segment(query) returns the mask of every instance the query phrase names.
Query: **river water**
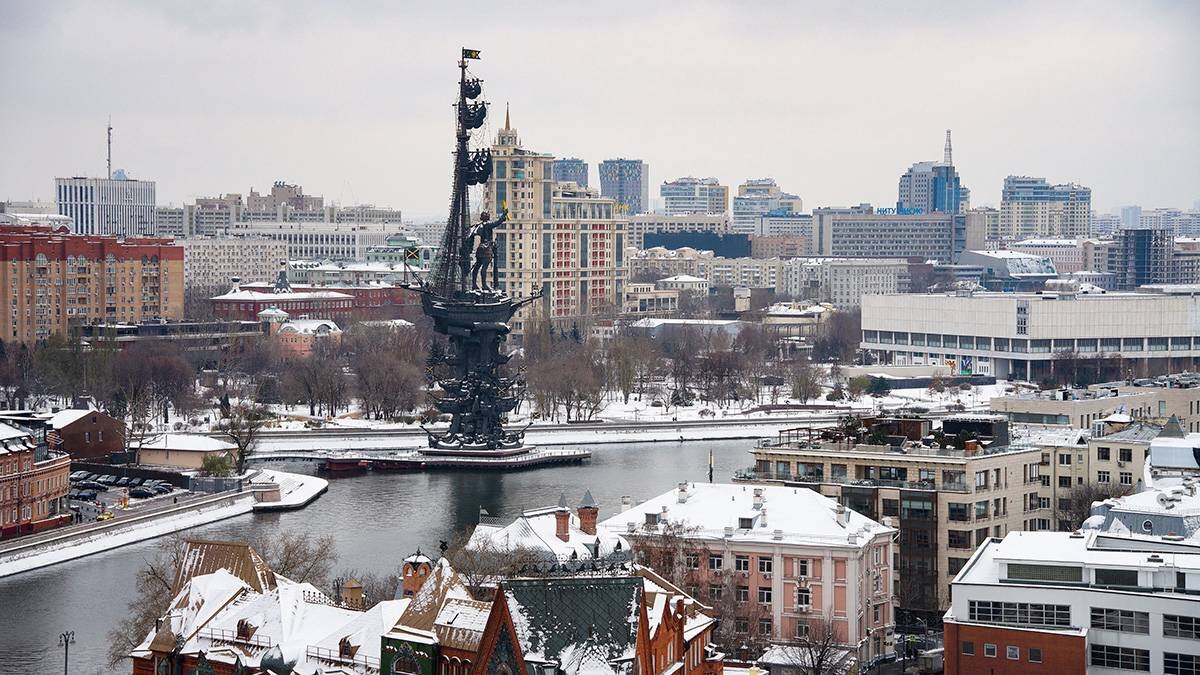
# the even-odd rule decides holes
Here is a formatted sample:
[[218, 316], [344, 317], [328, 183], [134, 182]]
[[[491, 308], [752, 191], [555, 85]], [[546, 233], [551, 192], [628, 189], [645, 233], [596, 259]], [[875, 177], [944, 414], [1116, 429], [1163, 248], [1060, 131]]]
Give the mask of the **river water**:
[[[505, 473], [452, 472], [412, 474], [368, 473], [331, 479], [327, 493], [304, 510], [274, 514], [247, 515], [186, 531], [186, 535], [215, 539], [238, 540], [263, 532], [293, 530], [332, 535], [338, 544], [339, 560], [334, 571], [352, 569], [385, 574], [418, 548], [431, 552], [454, 531], [475, 525], [481, 505], [492, 515], [509, 518], [528, 508], [554, 505], [564, 491], [570, 504], [576, 504], [588, 488], [600, 504], [602, 519], [618, 511], [621, 495], [631, 495], [635, 503], [671, 489], [680, 481], [707, 481], [709, 450], [714, 455], [715, 480], [728, 480], [735, 469], [751, 465], [751, 440], [738, 441], [639, 443], [592, 446], [593, 456], [587, 464]], [[123, 614], [133, 593], [135, 574], [156, 544], [149, 541], [0, 580], [0, 674], [27, 675], [62, 673], [64, 656], [57, 644], [59, 633], [73, 629], [77, 641], [70, 649], [70, 672], [87, 675], [130, 671], [128, 663], [112, 672], [105, 665], [106, 633]], [[313, 472], [315, 464], [272, 465], [295, 472]]]

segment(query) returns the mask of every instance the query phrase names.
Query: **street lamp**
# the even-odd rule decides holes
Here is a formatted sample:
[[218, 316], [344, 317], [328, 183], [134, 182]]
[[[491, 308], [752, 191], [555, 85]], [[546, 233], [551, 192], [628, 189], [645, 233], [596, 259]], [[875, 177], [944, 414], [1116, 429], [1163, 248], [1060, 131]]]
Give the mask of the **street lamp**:
[[64, 648], [64, 675], [69, 675], [69, 647], [76, 642], [74, 631], [67, 631], [60, 634], [58, 644], [59, 646]]

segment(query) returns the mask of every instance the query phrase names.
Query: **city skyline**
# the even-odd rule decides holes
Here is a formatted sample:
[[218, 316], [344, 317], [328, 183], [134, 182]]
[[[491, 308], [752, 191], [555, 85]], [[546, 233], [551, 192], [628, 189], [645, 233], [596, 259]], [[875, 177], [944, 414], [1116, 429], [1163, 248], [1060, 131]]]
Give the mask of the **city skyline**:
[[[939, 159], [945, 128], [954, 129], [956, 165], [976, 204], [998, 206], [1004, 176], [1026, 175], [1089, 186], [1102, 213], [1124, 204], [1189, 208], [1200, 198], [1200, 97], [1182, 84], [1200, 49], [1189, 37], [1200, 23], [1200, 10], [1192, 6], [1057, 5], [969, 6], [948, 18], [928, 8], [907, 12], [788, 7], [757, 11], [717, 2], [678, 17], [678, 6], [618, 13], [623, 19], [556, 10], [553, 21], [537, 10], [474, 10], [472, 23], [451, 31], [454, 15], [366, 5], [347, 16], [318, 5], [212, 5], [187, 9], [130, 3], [110, 6], [14, 4], [0, 9], [0, 51], [12, 91], [23, 92], [22, 103], [0, 112], [0, 140], [8, 150], [0, 171], [3, 199], [53, 199], [54, 177], [104, 174], [106, 120], [114, 119], [114, 167], [157, 184], [160, 205], [288, 180], [343, 204], [366, 202], [401, 208], [415, 220], [442, 216], [450, 160], [437, 142], [450, 127], [453, 86], [443, 75], [462, 44], [483, 51], [495, 133], [500, 105], [511, 104], [513, 122], [530, 148], [595, 164], [616, 157], [638, 157], [652, 167], [651, 187], [684, 175], [713, 175], [729, 186], [769, 175], [814, 206], [895, 203], [897, 177], [915, 162]], [[496, 40], [494, 28], [508, 25], [537, 34], [543, 53], [574, 54], [570, 70], [562, 59], [533, 57], [520, 41]], [[1021, 23], [1030, 10], [1044, 16], [1035, 26]], [[938, 94], [920, 81], [951, 82]], [[695, 60], [695, 53], [724, 54], [720, 60]], [[1070, 69], [1072, 78], [1050, 77], [1057, 69]]]

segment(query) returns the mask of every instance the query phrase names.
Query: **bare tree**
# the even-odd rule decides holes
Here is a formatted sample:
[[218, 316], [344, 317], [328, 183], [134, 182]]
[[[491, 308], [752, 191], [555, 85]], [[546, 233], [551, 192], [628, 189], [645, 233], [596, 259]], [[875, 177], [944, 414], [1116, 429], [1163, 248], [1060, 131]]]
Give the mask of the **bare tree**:
[[264, 407], [248, 403], [240, 403], [231, 407], [228, 417], [219, 422], [218, 429], [226, 438], [236, 446], [234, 461], [236, 471], [239, 476], [244, 475], [247, 460], [252, 453], [258, 440], [259, 434], [269, 417]]
[[523, 548], [510, 548], [485, 538], [471, 541], [471, 530], [464, 529], [455, 532], [446, 544], [445, 557], [476, 599], [489, 600], [497, 581], [507, 578], [531, 574], [538, 568], [537, 563], [545, 562], [544, 557], [536, 551]]
[[1111, 498], [1125, 496], [1133, 492], [1133, 486], [1110, 483], [1089, 483], [1074, 485], [1068, 492], [1066, 496], [1056, 499], [1053, 505], [1055, 522], [1069, 522], [1072, 529], [1078, 528], [1091, 514], [1092, 503]]
[[828, 613], [809, 619], [806, 623], [807, 629], [793, 641], [778, 645], [774, 653], [781, 656], [785, 668], [793, 668], [807, 675], [829, 675], [836, 672], [835, 668], [843, 658], [846, 648], [838, 638], [832, 618]]
[[[128, 657], [129, 653], [153, 630], [157, 619], [165, 613], [171, 600], [175, 577], [185, 551], [184, 537], [178, 534], [160, 539], [135, 576], [135, 597], [128, 603], [126, 615], [109, 631], [108, 668], [115, 668]], [[331, 537], [315, 537], [307, 533], [300, 533], [272, 531], [269, 536], [263, 535], [254, 540], [251, 545], [275, 573], [298, 583], [307, 582], [323, 586], [337, 557], [336, 547]]]
[[792, 397], [806, 403], [810, 400], [818, 397], [821, 392], [820, 376], [818, 370], [804, 357], [798, 357], [786, 369]]

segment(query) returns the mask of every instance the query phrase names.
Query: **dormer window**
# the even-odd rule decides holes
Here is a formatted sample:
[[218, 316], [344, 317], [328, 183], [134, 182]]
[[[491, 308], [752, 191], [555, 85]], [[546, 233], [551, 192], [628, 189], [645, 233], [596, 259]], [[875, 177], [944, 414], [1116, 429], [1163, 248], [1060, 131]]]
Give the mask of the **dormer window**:
[[740, 517], [738, 520], [739, 526], [738, 524], [739, 529], [753, 529], [753, 518], [747, 517]]
[[645, 516], [645, 525], [649, 527], [650, 526], [657, 526], [659, 523], [659, 513], [646, 513]]

